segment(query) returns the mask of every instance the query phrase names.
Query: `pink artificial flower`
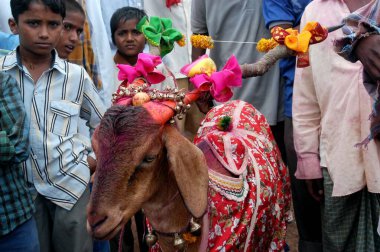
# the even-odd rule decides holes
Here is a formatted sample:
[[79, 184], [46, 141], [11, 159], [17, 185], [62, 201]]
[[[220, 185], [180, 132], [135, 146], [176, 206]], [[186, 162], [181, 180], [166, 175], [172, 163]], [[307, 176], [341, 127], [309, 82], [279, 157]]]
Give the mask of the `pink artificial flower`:
[[165, 80], [165, 76], [159, 71], [155, 67], [162, 63], [161, 58], [158, 56], [153, 55], [144, 53], [139, 53], [137, 61], [135, 65], [136, 66], [132, 66], [123, 64], [116, 64], [119, 69], [118, 78], [120, 80], [127, 80], [130, 85], [136, 78], [141, 77], [145, 78], [149, 84], [156, 84], [161, 82]]
[[221, 102], [227, 101], [232, 97], [233, 93], [231, 89], [233, 87], [240, 87], [242, 84], [242, 73], [238, 62], [235, 56], [233, 54], [229, 59], [226, 64], [221, 71], [215, 72], [210, 75], [204, 74], [204, 73], [196, 75], [189, 80], [194, 84], [194, 86], [202, 91], [209, 91], [216, 101]]

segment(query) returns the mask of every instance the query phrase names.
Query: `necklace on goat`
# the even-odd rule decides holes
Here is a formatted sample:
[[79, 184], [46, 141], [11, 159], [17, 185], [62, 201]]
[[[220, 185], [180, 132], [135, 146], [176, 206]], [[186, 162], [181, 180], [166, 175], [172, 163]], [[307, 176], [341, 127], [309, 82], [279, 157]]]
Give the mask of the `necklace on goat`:
[[[170, 87], [166, 87], [162, 92], [157, 89], [152, 89], [146, 82], [145, 78], [138, 78], [131, 84], [126, 84], [122, 83], [117, 91], [113, 95], [112, 101], [115, 105], [120, 100], [124, 98], [132, 98], [132, 106], [141, 106], [149, 101], [153, 100], [158, 101], [174, 101], [176, 104], [175, 108], [174, 108], [176, 116], [179, 120], [182, 120], [184, 116], [191, 107], [191, 104], [185, 104], [184, 100], [185, 96], [185, 91]], [[174, 118], [170, 119], [170, 123], [174, 123]]]
[[157, 245], [158, 237], [157, 239], [156, 233], [163, 236], [170, 237], [174, 237], [173, 245], [177, 251], [184, 251], [188, 244], [195, 243], [201, 234], [201, 225], [196, 222], [191, 218], [188, 225], [182, 230], [178, 232], [172, 233], [167, 233], [154, 230], [151, 224], [146, 217], [146, 223], [148, 232], [146, 236], [145, 235], [145, 240], [149, 248]]

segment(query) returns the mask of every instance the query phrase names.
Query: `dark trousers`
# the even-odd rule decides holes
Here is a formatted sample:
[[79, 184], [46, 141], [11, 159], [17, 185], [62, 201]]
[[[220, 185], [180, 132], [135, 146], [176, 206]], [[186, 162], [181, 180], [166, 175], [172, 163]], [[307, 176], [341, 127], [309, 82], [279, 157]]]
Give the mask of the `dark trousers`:
[[0, 237], [0, 251], [25, 252], [39, 252], [40, 250], [37, 230], [36, 223], [33, 216], [31, 219], [20, 225], [7, 235]]
[[297, 156], [294, 148], [293, 133], [292, 118], [285, 118], [285, 134], [284, 138], [287, 161], [290, 177], [294, 211], [299, 237], [299, 252], [318, 252], [322, 251], [322, 230], [320, 204], [313, 199], [308, 192], [304, 180], [297, 180], [294, 175], [297, 167]]
[[92, 238], [87, 231], [86, 226], [87, 221], [86, 208], [89, 201], [90, 195], [89, 187], [87, 187], [72, 209], [69, 211], [55, 204], [43, 196], [39, 194], [35, 200], [36, 211], [34, 215], [36, 220], [41, 251], [42, 252], [93, 252]]
[[287, 161], [287, 154], [285, 149], [284, 136], [285, 131], [284, 129], [284, 125], [285, 125], [284, 121], [280, 121], [282, 122], [277, 122], [277, 124], [273, 126], [270, 126], [272, 133], [279, 149], [281, 153], [282, 160], [283, 160], [286, 165]]

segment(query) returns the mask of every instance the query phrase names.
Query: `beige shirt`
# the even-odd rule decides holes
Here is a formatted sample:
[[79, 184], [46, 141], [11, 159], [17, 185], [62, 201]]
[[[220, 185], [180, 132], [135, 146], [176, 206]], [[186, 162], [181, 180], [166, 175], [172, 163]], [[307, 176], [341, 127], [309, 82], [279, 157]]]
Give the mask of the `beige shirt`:
[[[333, 196], [339, 196], [348, 195], [360, 190], [367, 185], [369, 192], [380, 193], [380, 144], [373, 141], [369, 143], [368, 149], [357, 148], [353, 146], [366, 138], [369, 133], [370, 125], [368, 118], [371, 112], [372, 99], [370, 98], [363, 85], [362, 67], [361, 63], [351, 63], [336, 54], [333, 50], [333, 41], [343, 36], [342, 30], [338, 30], [329, 34], [327, 40], [319, 44], [312, 45], [310, 49], [310, 67], [296, 70], [293, 99], [293, 111], [294, 139], [298, 160], [296, 177], [300, 179], [313, 179], [322, 177], [321, 166], [327, 167], [334, 184], [333, 191]], [[324, 1], [320, 0], [314, 0], [309, 4], [304, 13], [301, 23], [301, 28], [309, 21], [318, 21], [324, 26], [331, 26], [339, 24], [350, 12], [343, 1], [339, 0]]]

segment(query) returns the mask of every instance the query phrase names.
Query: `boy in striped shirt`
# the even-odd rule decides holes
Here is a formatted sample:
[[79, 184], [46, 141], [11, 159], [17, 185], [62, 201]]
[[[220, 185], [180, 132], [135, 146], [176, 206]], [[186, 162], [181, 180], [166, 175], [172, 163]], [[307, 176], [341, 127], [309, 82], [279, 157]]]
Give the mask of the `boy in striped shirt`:
[[63, 0], [11, 0], [11, 7], [14, 20], [10, 22], [11, 30], [20, 36], [20, 46], [14, 51], [0, 59], [0, 71], [5, 71], [16, 79], [20, 87], [22, 98], [26, 108], [27, 117], [30, 121], [30, 134], [29, 138], [31, 147], [30, 157], [23, 165], [24, 171], [28, 181], [36, 189], [37, 195], [35, 200], [36, 218], [40, 241], [41, 251], [92, 251], [92, 240], [86, 230], [86, 213], [85, 209], [90, 195], [88, 187], [90, 177], [89, 156], [94, 157], [89, 139], [78, 133], [78, 124], [79, 118], [83, 118], [92, 133], [98, 124], [104, 112], [105, 108], [95, 86], [86, 72], [82, 67], [70, 63], [58, 57], [57, 53], [54, 49], [61, 38], [62, 22], [65, 15], [65, 6]]

